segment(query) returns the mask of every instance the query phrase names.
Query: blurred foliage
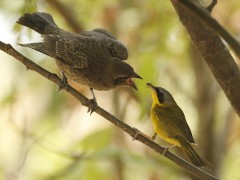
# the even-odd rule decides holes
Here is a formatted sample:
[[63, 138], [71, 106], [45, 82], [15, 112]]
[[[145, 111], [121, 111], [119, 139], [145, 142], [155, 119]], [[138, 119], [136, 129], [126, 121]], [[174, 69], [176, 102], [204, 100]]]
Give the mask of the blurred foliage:
[[[104, 179], [125, 180], [140, 179], [190, 179], [189, 175], [167, 159], [158, 155], [141, 144], [131, 139], [104, 119], [95, 114], [89, 116], [86, 108], [65, 92], [57, 92], [58, 87], [32, 71], [27, 71], [23, 65], [0, 51], [0, 107], [0, 179], [21, 179], [28, 180], [37, 179], [41, 180], [48, 179], [81, 179], [85, 180]], [[170, 1], [148, 0], [58, 0], [0, 0], [0, 40], [14, 45], [18, 51], [50, 71], [60, 75], [54, 61], [50, 58], [26, 48], [19, 47], [15, 43], [40, 41], [41, 37], [32, 31], [17, 25], [16, 21], [24, 12], [44, 11], [52, 14], [57, 24], [64, 29], [71, 31], [72, 27], [63, 17], [62, 11], [54, 2], [60, 2], [86, 30], [102, 27], [110, 31], [129, 48], [129, 62], [142, 77], [144, 81], [136, 80], [139, 92], [123, 88], [106, 92], [96, 92], [99, 105], [109, 111], [121, 117], [123, 121], [149, 135], [153, 133], [149, 118], [149, 111], [151, 104], [150, 90], [146, 88], [145, 82], [150, 82], [166, 88], [173, 94], [177, 102], [182, 108], [195, 137], [198, 137], [198, 120], [195, 100], [198, 95], [196, 91], [196, 79], [189, 50], [191, 45], [187, 33], [179, 21]], [[239, 132], [239, 120], [232, 110], [223, 93], [218, 91], [213, 98], [217, 98], [216, 117], [214, 128], [214, 138], [217, 143], [218, 137], [223, 134], [225, 138], [223, 144], [225, 151], [220, 151], [217, 145], [213, 152], [219, 160], [215, 166], [214, 173], [224, 179], [240, 179], [238, 167], [240, 161]], [[226, 1], [219, 0], [213, 14], [227, 29], [239, 35], [240, 2], [233, 0]], [[86, 87], [69, 82], [77, 89], [88, 97], [92, 97], [87, 87]], [[230, 126], [225, 126], [227, 122], [231, 122]], [[219, 87], [214, 80], [214, 86]], [[204, 145], [199, 144], [199, 150]], [[116, 101], [115, 96], [120, 97]], [[124, 111], [124, 115], [119, 113]]]

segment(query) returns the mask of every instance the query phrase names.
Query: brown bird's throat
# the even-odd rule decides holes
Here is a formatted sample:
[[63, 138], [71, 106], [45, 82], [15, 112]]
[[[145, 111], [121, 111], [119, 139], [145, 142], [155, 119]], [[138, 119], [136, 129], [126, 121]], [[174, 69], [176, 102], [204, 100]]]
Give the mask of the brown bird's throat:
[[136, 85], [132, 79], [130, 78], [126, 80], [128, 85], [132, 87], [137, 90], [138, 90], [137, 86]]
[[137, 86], [136, 85], [132, 79], [130, 78], [134, 78], [142, 79], [142, 77], [141, 77], [136, 73], [134, 71], [134, 75], [132, 77], [127, 79], [126, 81], [128, 85], [132, 87], [137, 90], [138, 90]]

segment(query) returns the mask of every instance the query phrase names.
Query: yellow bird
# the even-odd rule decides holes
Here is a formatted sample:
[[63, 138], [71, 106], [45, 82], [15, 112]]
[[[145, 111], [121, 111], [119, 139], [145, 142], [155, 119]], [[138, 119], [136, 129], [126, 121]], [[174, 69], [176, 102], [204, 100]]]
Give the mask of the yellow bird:
[[168, 91], [160, 87], [154, 87], [151, 83], [147, 83], [147, 86], [151, 88], [152, 92], [152, 97], [153, 101], [150, 114], [152, 123], [154, 128], [154, 134], [152, 137], [153, 141], [157, 135], [167, 142], [173, 145], [173, 146], [177, 146], [181, 148], [186, 156], [189, 158], [194, 165], [200, 167], [205, 166], [210, 169], [212, 165], [207, 161], [204, 158], [200, 157], [194, 149], [193, 146], [195, 142], [190, 129], [188, 125], [183, 112], [179, 106], [178, 106], [173, 97]]

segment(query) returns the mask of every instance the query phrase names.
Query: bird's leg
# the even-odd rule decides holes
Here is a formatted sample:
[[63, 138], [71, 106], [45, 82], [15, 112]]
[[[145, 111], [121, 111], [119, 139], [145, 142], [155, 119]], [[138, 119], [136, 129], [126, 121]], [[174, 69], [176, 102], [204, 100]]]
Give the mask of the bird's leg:
[[132, 139], [134, 141], [138, 136], [140, 134], [146, 138], [150, 140], [151, 140], [151, 138], [137, 129], [133, 127], [133, 129], [134, 129], [136, 133]]
[[[164, 157], [165, 153], [169, 150], [168, 149], [175, 147], [177, 145], [171, 145], [169, 146], [161, 146], [165, 149], [164, 150], [162, 154]], [[157, 134], [155, 131], [153, 135], [151, 138], [152, 141], [153, 139], [153, 142], [156, 138]]]
[[93, 99], [90, 99], [91, 105], [92, 106], [88, 108], [88, 112], [90, 112], [90, 116], [92, 114], [95, 109], [97, 105], [97, 100], [93, 91], [93, 88], [90, 88], [91, 93], [92, 91]]
[[[165, 153], [169, 150], [168, 149], [175, 147], [177, 145], [171, 145], [169, 146], [161, 146], [165, 149], [164, 150], [162, 154], [164, 157]], [[157, 134], [155, 131], [153, 135], [151, 138], [152, 141], [153, 139], [153, 142], [156, 138]]]
[[168, 149], [175, 147], [177, 145], [171, 145], [169, 146], [161, 146], [165, 149], [164, 150], [162, 154], [164, 157], [165, 153], [169, 150]]
[[93, 88], [90, 88], [91, 93], [92, 91], [93, 99], [96, 103], [97, 105], [97, 100], [93, 91]]
[[153, 139], [153, 142], [156, 138], [157, 134], [155, 131], [151, 138], [152, 141]]
[[59, 87], [58, 91], [60, 91], [68, 86], [68, 83], [67, 78], [64, 73], [62, 73], [63, 77], [62, 78], [61, 83]]

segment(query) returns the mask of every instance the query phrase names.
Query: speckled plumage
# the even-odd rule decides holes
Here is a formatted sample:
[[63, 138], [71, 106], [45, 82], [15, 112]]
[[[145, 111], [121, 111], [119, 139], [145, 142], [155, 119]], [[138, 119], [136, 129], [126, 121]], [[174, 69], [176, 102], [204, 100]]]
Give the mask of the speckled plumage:
[[71, 33], [58, 28], [50, 14], [39, 12], [31, 14], [25, 14], [16, 22], [34, 30], [41, 34], [43, 38], [43, 42], [32, 43], [28, 44], [20, 44], [20, 45], [34, 49], [56, 59], [57, 64], [66, 77], [72, 79], [77, 82], [88, 86], [91, 88], [99, 90], [108, 90], [120, 86], [134, 86], [136, 87], [133, 81], [126, 81], [131, 78], [142, 78], [135, 73], [132, 67], [123, 61], [128, 58], [128, 52], [126, 47], [121, 43], [110, 33], [103, 29], [95, 29], [91, 31], [84, 31], [79, 34]]

